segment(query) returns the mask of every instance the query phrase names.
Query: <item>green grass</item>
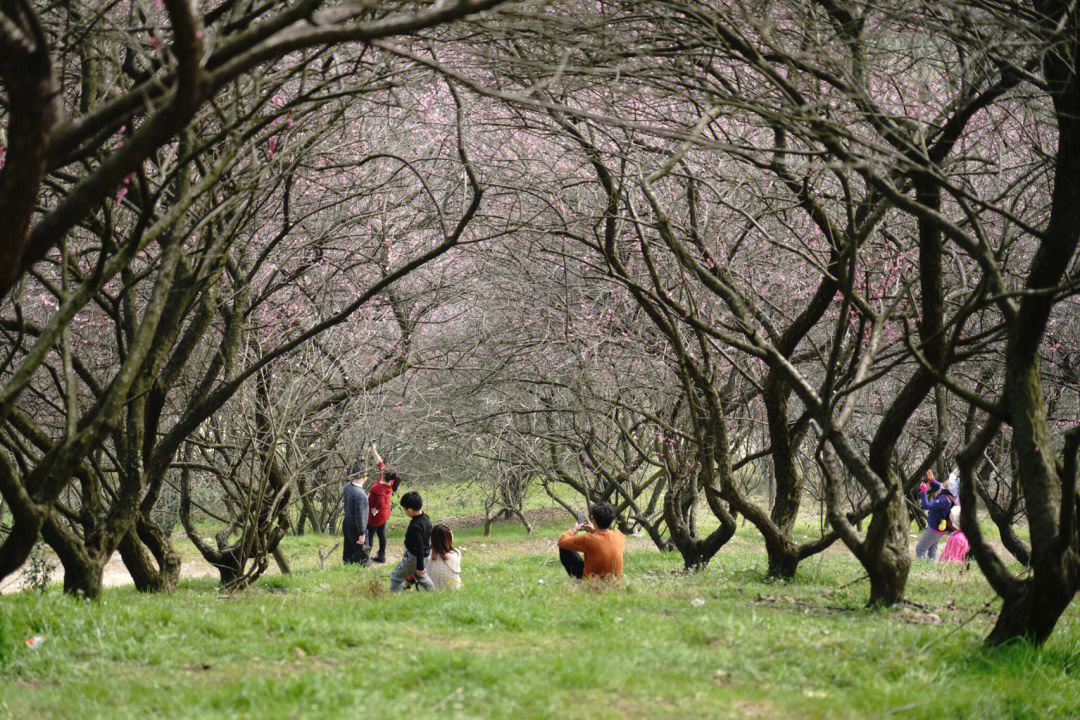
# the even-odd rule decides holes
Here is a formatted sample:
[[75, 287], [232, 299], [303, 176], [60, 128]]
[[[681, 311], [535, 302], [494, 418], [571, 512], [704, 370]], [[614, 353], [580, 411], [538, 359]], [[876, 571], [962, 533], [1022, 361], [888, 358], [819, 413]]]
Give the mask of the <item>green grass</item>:
[[[566, 579], [551, 550], [555, 526], [537, 529], [545, 539], [527, 539], [521, 527], [507, 522], [484, 539], [479, 528], [458, 532], [457, 544], [466, 546], [463, 592], [385, 596], [387, 567], [374, 572], [334, 565], [322, 571], [306, 566], [290, 576], [267, 576], [249, 591], [232, 598], [219, 595], [213, 578], [184, 581], [173, 596], [142, 595], [129, 588], [109, 589], [96, 603], [73, 600], [54, 590], [0, 597], [0, 718], [236, 718], [444, 717], [451, 718], [769, 718], [1071, 718], [1080, 712], [1080, 612], [1071, 608], [1044, 649], [1021, 646], [989, 651], [980, 647], [998, 605], [978, 572], [919, 563], [914, 568], [907, 595], [918, 604], [887, 611], [863, 610], [867, 590], [859, 565], [840, 551], [813, 558], [788, 583], [766, 580], [759, 537], [741, 532], [700, 575], [680, 575], [678, 556], [658, 554], [636, 540], [626, 558], [626, 582], [599, 592]], [[310, 535], [285, 541], [289, 556], [305, 559], [337, 539]], [[31, 634], [48, 638], [38, 650], [22, 646]]]

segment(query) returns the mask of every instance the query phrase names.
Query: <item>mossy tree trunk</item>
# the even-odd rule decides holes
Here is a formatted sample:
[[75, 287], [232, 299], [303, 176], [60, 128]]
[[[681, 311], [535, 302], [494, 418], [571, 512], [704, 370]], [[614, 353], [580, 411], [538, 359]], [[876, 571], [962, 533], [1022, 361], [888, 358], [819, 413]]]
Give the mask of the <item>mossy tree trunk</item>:
[[[1053, 106], [1058, 135], [1049, 218], [1030, 265], [1023, 296], [1016, 302], [1002, 303], [1008, 330], [1005, 355], [1005, 374], [1000, 401], [982, 429], [958, 455], [962, 472], [961, 525], [971, 544], [973, 555], [989, 581], [1005, 603], [986, 643], [998, 645], [1016, 640], [1044, 643], [1080, 587], [1080, 538], [1077, 531], [1077, 452], [1080, 447], [1080, 425], [1066, 431], [1063, 454], [1056, 456], [1042, 381], [1040, 350], [1059, 294], [1046, 291], [1059, 285], [1074, 262], [1080, 235], [1080, 74], [1076, 68], [1080, 55], [1080, 14], [1073, 3], [1062, 0], [1044, 0], [1033, 4], [1042, 18], [1055, 19], [1042, 28], [1047, 46], [1040, 65]], [[1024, 498], [1031, 539], [1029, 573], [1015, 577], [981, 533], [975, 509], [975, 471], [986, 447], [993, 441], [1005, 419], [1011, 424], [1018, 480]]]

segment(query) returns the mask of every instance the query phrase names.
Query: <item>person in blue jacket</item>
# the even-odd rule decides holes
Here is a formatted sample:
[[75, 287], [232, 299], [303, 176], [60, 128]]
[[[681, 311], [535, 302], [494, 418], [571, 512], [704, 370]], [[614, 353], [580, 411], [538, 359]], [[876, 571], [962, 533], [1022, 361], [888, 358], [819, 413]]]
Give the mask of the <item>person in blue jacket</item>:
[[937, 553], [937, 544], [947, 533], [949, 513], [953, 505], [953, 498], [946, 492], [942, 492], [942, 485], [935, 480], [933, 474], [928, 472], [927, 477], [929, 484], [923, 483], [920, 487], [921, 507], [928, 512], [926, 530], [916, 545], [916, 558], [926, 558], [933, 561]]

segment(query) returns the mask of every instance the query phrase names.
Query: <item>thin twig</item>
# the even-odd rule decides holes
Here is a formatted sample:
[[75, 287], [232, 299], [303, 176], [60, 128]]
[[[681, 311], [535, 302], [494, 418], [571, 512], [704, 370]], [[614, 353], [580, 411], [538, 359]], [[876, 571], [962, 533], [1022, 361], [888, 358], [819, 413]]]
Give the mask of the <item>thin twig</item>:
[[432, 711], [436, 711], [440, 709], [447, 703], [454, 698], [459, 695], [463, 692], [463, 687], [459, 686], [455, 690], [445, 697], [435, 705], [432, 709]]

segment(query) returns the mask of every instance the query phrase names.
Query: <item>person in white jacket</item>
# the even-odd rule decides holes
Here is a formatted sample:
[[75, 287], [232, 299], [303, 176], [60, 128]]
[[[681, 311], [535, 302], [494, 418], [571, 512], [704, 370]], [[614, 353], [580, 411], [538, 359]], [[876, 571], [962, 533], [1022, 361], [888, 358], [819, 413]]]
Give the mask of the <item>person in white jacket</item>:
[[436, 589], [458, 589], [462, 588], [461, 575], [461, 553], [453, 547], [453, 535], [451, 530], [447, 525], [440, 524], [432, 527], [431, 538], [431, 554], [427, 571]]

